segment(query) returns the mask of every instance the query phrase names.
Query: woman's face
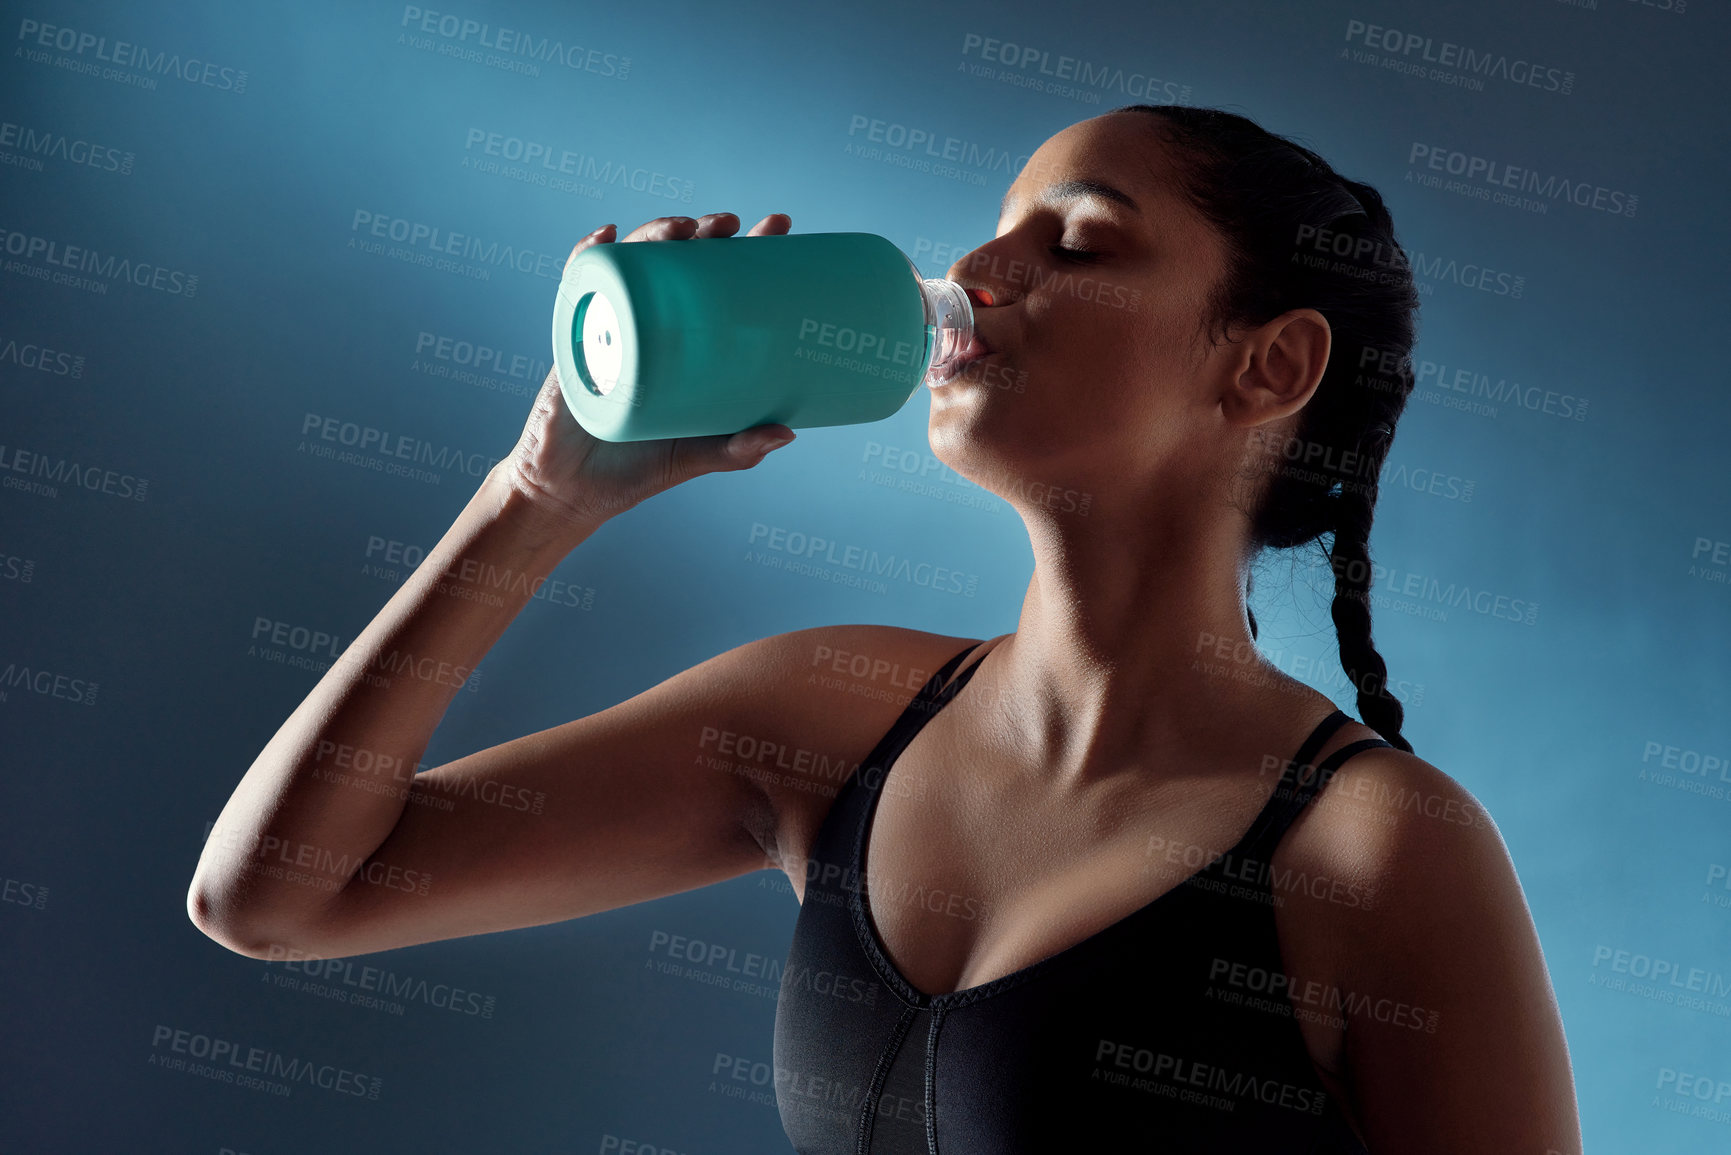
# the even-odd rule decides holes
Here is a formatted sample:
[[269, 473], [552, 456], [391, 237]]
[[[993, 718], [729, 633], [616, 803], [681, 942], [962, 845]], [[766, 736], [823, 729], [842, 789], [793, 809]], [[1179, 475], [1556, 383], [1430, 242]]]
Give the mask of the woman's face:
[[1142, 490], [1192, 480], [1242, 437], [1221, 420], [1219, 391], [1230, 359], [1212, 348], [1203, 329], [1208, 293], [1227, 269], [1224, 241], [1182, 198], [1167, 150], [1147, 113], [1114, 113], [1078, 122], [1043, 142], [1011, 185], [993, 238], [957, 261], [947, 275], [967, 286], [991, 291], [993, 305], [974, 305], [978, 332], [994, 351], [933, 390], [929, 435], [935, 454], [958, 471], [1014, 502], [1004, 486], [1060, 486], [1127, 497], [1126, 484]]

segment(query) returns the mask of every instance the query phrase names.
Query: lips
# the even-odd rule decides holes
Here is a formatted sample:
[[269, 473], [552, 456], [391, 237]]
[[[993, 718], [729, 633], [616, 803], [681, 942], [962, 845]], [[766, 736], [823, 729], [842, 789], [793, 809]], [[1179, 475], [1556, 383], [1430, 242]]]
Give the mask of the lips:
[[995, 352], [992, 348], [983, 338], [976, 323], [971, 340], [963, 349], [954, 362], [958, 370], [973, 360]]
[[969, 364], [995, 351], [983, 338], [976, 323], [971, 340], [958, 355], [933, 376], [933, 380], [939, 382], [947, 382], [959, 376]]

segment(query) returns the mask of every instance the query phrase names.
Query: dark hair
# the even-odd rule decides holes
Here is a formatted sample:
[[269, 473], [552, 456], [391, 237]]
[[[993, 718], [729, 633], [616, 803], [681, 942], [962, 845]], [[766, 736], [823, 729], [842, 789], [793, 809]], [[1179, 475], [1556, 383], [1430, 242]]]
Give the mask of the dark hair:
[[[1292, 308], [1313, 307], [1327, 319], [1332, 333], [1331, 355], [1319, 386], [1305, 407], [1251, 516], [1253, 548], [1288, 549], [1333, 534], [1326, 555], [1336, 579], [1332, 607], [1342, 665], [1356, 688], [1360, 718], [1397, 748], [1412, 752], [1401, 733], [1404, 709], [1386, 690], [1387, 665], [1372, 643], [1369, 592], [1372, 577], [1368, 544], [1381, 469], [1414, 381], [1411, 359], [1419, 300], [1406, 254], [1396, 240], [1391, 215], [1374, 187], [1342, 177], [1315, 152], [1231, 112], [1183, 105], [1132, 104], [1112, 110], [1154, 114], [1177, 159], [1179, 185], [1188, 200], [1228, 243], [1228, 269], [1209, 304], [1210, 328], [1261, 324]], [[1298, 468], [1290, 461], [1292, 445], [1299, 447]]]

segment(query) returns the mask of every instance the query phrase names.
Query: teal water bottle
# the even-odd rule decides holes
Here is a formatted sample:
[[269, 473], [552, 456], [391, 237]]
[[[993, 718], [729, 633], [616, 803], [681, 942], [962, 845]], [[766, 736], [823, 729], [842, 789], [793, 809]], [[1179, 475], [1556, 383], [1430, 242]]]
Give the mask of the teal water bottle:
[[941, 371], [967, 351], [973, 337], [973, 311], [965, 290], [953, 281], [926, 278], [892, 242], [876, 234], [843, 232], [594, 244], [570, 260], [557, 292], [552, 328], [554, 359], [566, 405], [582, 427], [598, 439], [617, 442], [729, 433], [771, 422], [799, 428], [878, 421], [897, 412], [923, 383], [941, 384]]

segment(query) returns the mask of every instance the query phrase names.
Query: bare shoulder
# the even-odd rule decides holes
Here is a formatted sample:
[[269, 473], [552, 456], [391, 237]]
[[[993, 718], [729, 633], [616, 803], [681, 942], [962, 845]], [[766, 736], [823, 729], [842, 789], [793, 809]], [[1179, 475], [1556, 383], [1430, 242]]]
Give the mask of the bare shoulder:
[[1350, 1079], [1352, 1100], [1369, 1148], [1433, 1155], [1464, 1150], [1580, 1151], [1581, 1147], [1571, 1067], [1560, 1014], [1535, 925], [1503, 836], [1485, 806], [1452, 776], [1421, 757], [1396, 749], [1374, 748], [1347, 759], [1306, 808], [1273, 857], [1288, 853], [1288, 867], [1355, 883], [1369, 902], [1333, 902], [1344, 892], [1332, 885], [1313, 889], [1280, 911], [1282, 945], [1360, 1013], [1347, 1014], [1340, 1060]]
[[1414, 754], [1394, 748], [1371, 748], [1354, 755], [1335, 769], [1292, 829], [1314, 829], [1317, 836], [1300, 838], [1303, 845], [1336, 858], [1339, 865], [1382, 876], [1423, 867], [1412, 859], [1415, 853], [1440, 854], [1482, 853], [1493, 844], [1501, 848], [1500, 835], [1488, 810], [1465, 786], [1435, 765]]
[[1532, 916], [1501, 833], [1484, 805], [1452, 776], [1415, 754], [1377, 747], [1349, 758], [1306, 808], [1276, 852], [1274, 865], [1311, 881], [1279, 910], [1283, 954], [1349, 1008], [1337, 1058], [1352, 1087], [1348, 1095], [1370, 1148], [1430, 1155], [1466, 1150], [1580, 1151], [1571, 1068], [1561, 1018]]
[[[1331, 880], [1332, 886], [1300, 900], [1304, 915], [1333, 946], [1331, 970], [1343, 981], [1373, 985], [1410, 982], [1417, 971], [1442, 964], [1465, 970], [1514, 963], [1506, 954], [1499, 963], [1482, 949], [1493, 941], [1511, 949], [1517, 943], [1528, 964], [1539, 966], [1530, 914], [1509, 851], [1489, 811], [1475, 795], [1448, 773], [1412, 752], [1374, 747], [1346, 760], [1320, 789], [1282, 842], [1273, 864]], [[1337, 902], [1342, 882], [1353, 888], [1363, 902]]]
[[920, 689], [945, 662], [978, 639], [886, 625], [840, 624], [802, 629], [768, 637], [738, 648], [739, 673], [753, 689], [739, 693], [729, 731], [715, 734], [706, 755], [717, 768], [746, 776], [760, 794], [758, 828], [753, 831], [770, 863], [784, 869], [803, 860], [840, 786], [874, 747]]
[[1508, 853], [1494, 820], [1482, 802], [1447, 772], [1415, 754], [1392, 748], [1371, 748], [1354, 755], [1332, 772], [1281, 843], [1280, 852], [1290, 851], [1291, 863], [1333, 878], [1353, 879], [1370, 896], [1366, 909], [1381, 909], [1382, 899], [1396, 892], [1408, 894], [1460, 882], [1471, 873], [1488, 882], [1509, 868]]

